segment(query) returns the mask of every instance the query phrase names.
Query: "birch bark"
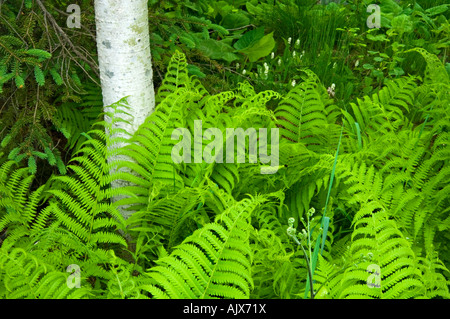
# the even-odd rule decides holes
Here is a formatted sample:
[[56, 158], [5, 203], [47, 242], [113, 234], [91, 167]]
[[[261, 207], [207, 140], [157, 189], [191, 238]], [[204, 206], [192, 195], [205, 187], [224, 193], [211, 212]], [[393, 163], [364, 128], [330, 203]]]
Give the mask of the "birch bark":
[[[128, 133], [133, 134], [144, 120], [154, 110], [155, 104], [149, 34], [147, 0], [95, 0], [96, 36], [100, 75], [104, 107], [107, 112], [108, 106], [127, 96], [132, 119], [120, 113], [120, 117], [130, 121], [130, 125], [119, 122], [113, 124], [113, 128], [124, 128]], [[116, 181], [112, 184], [113, 188], [126, 185], [125, 181]], [[108, 147], [120, 147], [124, 144], [108, 145]], [[121, 212], [125, 218], [129, 217], [130, 213]], [[108, 162], [114, 161], [118, 157], [108, 158]], [[112, 121], [108, 117], [105, 121]]]

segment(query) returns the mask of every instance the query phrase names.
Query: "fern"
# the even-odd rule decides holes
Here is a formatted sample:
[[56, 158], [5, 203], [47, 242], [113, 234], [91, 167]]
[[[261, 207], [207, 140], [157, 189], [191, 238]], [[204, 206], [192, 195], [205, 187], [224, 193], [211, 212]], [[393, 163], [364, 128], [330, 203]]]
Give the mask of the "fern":
[[71, 290], [67, 284], [68, 274], [57, 270], [53, 269], [52, 265], [48, 264], [28, 253], [24, 249], [16, 248], [10, 251], [0, 248], [0, 297], [10, 299], [43, 299], [88, 298], [91, 294], [90, 289], [86, 287]]
[[446, 278], [440, 271], [448, 274], [449, 270], [447, 268], [439, 258], [436, 252], [432, 251], [426, 258], [418, 258], [418, 267], [422, 273], [424, 280], [424, 284], [426, 288], [426, 293], [425, 297], [430, 298], [434, 298], [439, 297], [447, 299], [450, 298], [449, 291], [449, 282]]
[[155, 283], [148, 287], [148, 291], [156, 298], [248, 298], [253, 285], [250, 270], [252, 257], [248, 239], [248, 230], [250, 215], [264, 200], [263, 196], [240, 201], [227, 208], [224, 212], [215, 218], [215, 222], [206, 225], [188, 237], [168, 256], [157, 261], [157, 265], [149, 270], [149, 276], [154, 279]]
[[[118, 163], [107, 164], [107, 159], [114, 150], [109, 151], [106, 145], [113, 142], [109, 141], [103, 130], [95, 129], [88, 132], [89, 137], [71, 159], [71, 164], [67, 166], [73, 172], [72, 176], [55, 176], [52, 180], [54, 186], [59, 185], [46, 192], [53, 197], [49, 202], [49, 208], [63, 225], [75, 234], [84, 242], [93, 244], [98, 243], [110, 244], [114, 243], [126, 245], [124, 239], [114, 232], [124, 227], [123, 218], [119, 212], [115, 203], [109, 203], [110, 199], [118, 195], [118, 191], [108, 187], [111, 181], [116, 178], [119, 173], [111, 174], [111, 166]], [[104, 124], [100, 122], [95, 125], [104, 129]], [[120, 194], [129, 194], [126, 190], [122, 190]], [[114, 110], [121, 104], [113, 105]]]
[[284, 228], [279, 220], [278, 213], [281, 209], [276, 207], [277, 202], [272, 201], [263, 205], [257, 212], [254, 217], [254, 228], [251, 232], [251, 245], [253, 253], [252, 274], [255, 288], [252, 292], [251, 298], [262, 298], [266, 299], [281, 298], [295, 298], [298, 291], [304, 287], [306, 275], [306, 265], [300, 250], [296, 251], [290, 242]]
[[[423, 296], [424, 290], [423, 280], [414, 263], [414, 254], [408, 242], [402, 235], [393, 220], [389, 220], [381, 207], [376, 205], [376, 202], [369, 201], [366, 205], [362, 205], [360, 211], [354, 221], [355, 229], [352, 235], [352, 244], [350, 250], [355, 264], [345, 271], [341, 282], [339, 298], [379, 298], [384, 299], [411, 298]], [[375, 283], [371, 280], [370, 276], [375, 276]]]
[[131, 234], [145, 233], [146, 235], [153, 244], [153, 249], [160, 245], [164, 245], [166, 251], [170, 251], [195, 229], [194, 225], [203, 220], [203, 223], [209, 222], [209, 217], [205, 215], [203, 205], [206, 201], [206, 197], [208, 193], [201, 189], [193, 188], [185, 188], [180, 190], [176, 193], [161, 198], [158, 192], [161, 191], [154, 188], [147, 207], [145, 210], [135, 212], [127, 221], [127, 226]]
[[[50, 144], [30, 148], [13, 142], [21, 128], [30, 121], [22, 120], [0, 142], [10, 160], [1, 163], [0, 171], [0, 298], [309, 298], [450, 298], [448, 288], [448, 230], [450, 226], [448, 180], [449, 137], [446, 93], [439, 90], [437, 78], [425, 80], [411, 76], [388, 81], [378, 93], [360, 98], [341, 111], [335, 106], [315, 74], [305, 69], [302, 82], [285, 95], [269, 90], [258, 92], [246, 81], [236, 88], [211, 95], [196, 77], [189, 76], [187, 59], [177, 51], [172, 58], [157, 98], [157, 107], [133, 136], [108, 124], [105, 117], [121, 121], [115, 114], [128, 112], [125, 99], [113, 105], [96, 121], [100, 108], [78, 109], [82, 106], [101, 106], [94, 90], [75, 103], [65, 103], [51, 120], [67, 139], [67, 149], [72, 152], [66, 169], [36, 187], [34, 173], [39, 172], [41, 160], [59, 166], [60, 155]], [[234, 163], [224, 163], [215, 158], [209, 162], [174, 162], [172, 151], [177, 142], [171, 135], [177, 127], [190, 137], [189, 151], [217, 154], [226, 150], [226, 140], [212, 152], [208, 139], [193, 142], [199, 119], [202, 123], [201, 136], [210, 128], [216, 128], [225, 136], [226, 128], [279, 128], [282, 136], [279, 146], [279, 166], [276, 174], [261, 174], [262, 161], [251, 162], [248, 153], [240, 164], [235, 146]], [[302, 249], [288, 237], [285, 224], [293, 216], [302, 230], [301, 242], [309, 259], [305, 260]], [[74, 264], [81, 268], [81, 288], [71, 290], [67, 284], [67, 266]], [[326, 213], [325, 219], [310, 215], [310, 206]], [[126, 221], [120, 213], [128, 209], [134, 212]], [[251, 140], [241, 139], [236, 145], [248, 147]], [[124, 186], [110, 187], [119, 180], [129, 182]], [[345, 149], [334, 155], [339, 140]], [[313, 269], [312, 296], [308, 269]], [[188, 46], [191, 38], [184, 34], [183, 42]], [[127, 144], [118, 149], [118, 142]]]
[[280, 132], [281, 136], [293, 142], [302, 142], [310, 149], [321, 153], [329, 144], [322, 143], [319, 127], [328, 126], [332, 131], [332, 142], [337, 141], [338, 136], [332, 124], [327, 117], [331, 111], [331, 101], [322, 85], [312, 79], [308, 79], [301, 83], [290, 91], [279, 104], [275, 111], [275, 115], [277, 119], [277, 125], [281, 128]]
[[8, 232], [8, 236], [1, 246], [8, 247], [13, 245], [17, 245], [21, 238], [30, 236], [31, 232], [42, 230], [46, 222], [47, 215], [44, 213], [39, 214], [37, 208], [41, 201], [45, 186], [43, 185], [31, 192], [30, 186], [35, 176], [29, 174], [27, 168], [13, 169], [17, 164], [11, 161], [3, 163], [0, 169], [0, 203], [0, 231]]

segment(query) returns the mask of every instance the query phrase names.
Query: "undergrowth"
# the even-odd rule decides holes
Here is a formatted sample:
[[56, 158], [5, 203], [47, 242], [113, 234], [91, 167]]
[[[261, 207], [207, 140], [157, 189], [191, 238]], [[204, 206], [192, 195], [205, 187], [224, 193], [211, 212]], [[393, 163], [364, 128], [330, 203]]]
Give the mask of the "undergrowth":
[[[113, 137], [115, 132], [106, 121], [97, 121], [83, 137], [66, 167], [68, 174], [55, 173], [44, 183], [31, 189], [36, 172], [9, 159], [0, 165], [0, 298], [397, 298], [449, 298], [449, 183], [449, 79], [444, 67], [434, 55], [421, 49], [412, 49], [410, 54], [415, 54], [426, 62], [425, 75], [409, 75], [387, 81], [378, 92], [357, 98], [344, 107], [335, 105], [326, 88], [312, 71], [303, 68], [301, 81], [286, 93], [269, 90], [258, 92], [247, 82], [242, 82], [233, 90], [210, 94], [196, 76], [189, 75], [185, 56], [177, 51], [172, 57], [157, 95], [157, 108], [121, 149], [113, 147], [117, 141], [105, 134], [106, 127]], [[279, 129], [279, 163], [275, 170], [259, 157], [255, 162], [248, 154], [238, 163], [237, 147], [231, 155], [234, 161], [220, 163], [218, 154], [226, 149], [227, 140], [215, 145], [215, 161], [174, 161], [172, 152], [178, 141], [171, 136], [175, 129], [180, 128], [194, 141], [197, 120], [202, 120], [202, 130], [216, 129], [225, 136], [227, 128]], [[189, 144], [193, 151], [211, 152], [211, 144], [203, 138], [200, 145]], [[125, 100], [112, 105], [110, 117], [127, 109]], [[110, 188], [114, 180], [126, 181], [125, 186]], [[276, 151], [273, 140], [266, 144], [269, 153]], [[126, 209], [134, 212], [127, 220], [121, 216]], [[109, 163], [106, 159], [118, 155], [120, 159]], [[250, 140], [240, 142], [250, 147]]]

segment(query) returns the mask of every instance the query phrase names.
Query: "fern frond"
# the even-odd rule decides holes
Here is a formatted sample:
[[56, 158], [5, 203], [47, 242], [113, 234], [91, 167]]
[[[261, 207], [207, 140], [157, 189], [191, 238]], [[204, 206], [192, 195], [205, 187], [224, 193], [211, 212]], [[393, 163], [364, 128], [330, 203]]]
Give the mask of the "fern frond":
[[374, 201], [370, 201], [366, 205], [362, 205], [354, 220], [355, 229], [352, 235], [352, 244], [350, 250], [355, 264], [346, 270], [343, 276], [339, 298], [365, 298], [398, 299], [421, 297], [424, 293], [424, 286], [422, 277], [415, 264], [415, 256], [408, 242], [399, 230], [394, 220], [388, 219], [387, 214], [378, 207], [371, 205]]
[[195, 218], [200, 218], [201, 212], [201, 207], [205, 201], [206, 191], [196, 188], [184, 188], [174, 194], [171, 194], [166, 197], [160, 198], [157, 195], [149, 201], [148, 206], [145, 210], [135, 212], [127, 221], [128, 226], [130, 233], [141, 232], [145, 231], [148, 236], [154, 236], [155, 245], [161, 244], [157, 239], [164, 239], [165, 249], [170, 252], [173, 247], [180, 243], [182, 238], [189, 234], [189, 228], [188, 220]]
[[86, 298], [91, 295], [90, 289], [84, 286], [73, 290], [71, 290], [67, 284], [68, 274], [54, 269], [51, 264], [46, 264], [45, 262], [22, 249], [18, 248], [13, 249], [8, 252], [3, 247], [0, 251], [0, 295], [2, 298], [15, 299], [47, 299]]
[[156, 281], [151, 287], [151, 294], [156, 297], [187, 298], [248, 298], [253, 284], [250, 273], [251, 259], [251, 252], [249, 244], [248, 231], [250, 216], [257, 206], [264, 201], [264, 197], [256, 197], [237, 202], [215, 218], [215, 222], [206, 225], [188, 237], [168, 256], [157, 261], [158, 266], [151, 268], [148, 275]]
[[[96, 244], [107, 244], [114, 243], [126, 245], [125, 239], [113, 232], [124, 227], [124, 220], [119, 212], [116, 204], [108, 201], [118, 193], [105, 190], [110, 187], [111, 177], [110, 170], [112, 164], [107, 164], [107, 159], [114, 150], [108, 150], [105, 139], [109, 139], [103, 130], [94, 129], [89, 132], [89, 137], [74, 154], [68, 167], [73, 173], [69, 176], [56, 176], [52, 178], [53, 185], [58, 186], [47, 190], [47, 194], [51, 196], [46, 212], [52, 212], [61, 223], [86, 243]], [[121, 137], [116, 137], [109, 142], [112, 143]], [[121, 194], [128, 194], [125, 190]]]
[[323, 147], [313, 133], [314, 128], [322, 127], [328, 124], [327, 113], [326, 109], [332, 102], [323, 91], [319, 84], [313, 81], [306, 81], [301, 83], [289, 92], [280, 102], [275, 110], [275, 115], [277, 119], [276, 125], [280, 127], [280, 135], [285, 138], [293, 142], [301, 142], [313, 149], [319, 151], [323, 151]]
[[183, 88], [187, 88], [189, 81], [186, 58], [185, 55], [178, 51], [176, 51], [172, 56], [167, 69], [163, 82], [159, 88], [157, 93], [155, 97], [155, 101], [157, 105], [167, 98], [168, 95], [175, 93], [178, 89]]

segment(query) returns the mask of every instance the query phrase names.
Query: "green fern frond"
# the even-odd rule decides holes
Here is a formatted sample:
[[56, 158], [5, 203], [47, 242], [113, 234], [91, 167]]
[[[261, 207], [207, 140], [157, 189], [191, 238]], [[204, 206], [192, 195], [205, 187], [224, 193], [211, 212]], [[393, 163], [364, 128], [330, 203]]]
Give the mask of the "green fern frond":
[[438, 297], [449, 299], [450, 295], [449, 289], [450, 283], [448, 279], [444, 275], [444, 273], [448, 274], [449, 270], [439, 258], [437, 252], [431, 250], [431, 253], [424, 258], [419, 256], [418, 261], [419, 261], [418, 266], [422, 273], [424, 279], [424, 283], [426, 288], [426, 297], [431, 299]]
[[[172, 151], [173, 147], [176, 143], [171, 137], [174, 130], [179, 127], [183, 127], [181, 120], [178, 116], [183, 102], [191, 93], [184, 90], [180, 90], [167, 98], [157, 106], [155, 110], [138, 129], [130, 140], [130, 144], [126, 145], [123, 149], [118, 150], [118, 154], [134, 160], [132, 161], [123, 161], [116, 166], [118, 171], [127, 168], [130, 172], [121, 172], [121, 179], [131, 182], [134, 186], [126, 186], [123, 190], [130, 189], [131, 192], [137, 186], [143, 190], [139, 193], [146, 193], [156, 182], [168, 185], [167, 191], [175, 191], [183, 187], [183, 181], [178, 172], [178, 169], [172, 157]], [[120, 205], [136, 203], [135, 204], [139, 205], [134, 208], [139, 211], [143, 207], [133, 199], [126, 198], [120, 201]]]
[[294, 142], [302, 142], [306, 145], [314, 143], [315, 138], [310, 136], [310, 130], [314, 127], [328, 124], [325, 108], [331, 102], [319, 87], [318, 83], [305, 81], [301, 83], [289, 92], [280, 102], [275, 111], [275, 115], [277, 118], [277, 125], [281, 128], [280, 132], [282, 137], [286, 138]]
[[339, 286], [342, 280], [344, 267], [342, 268], [335, 264], [326, 260], [323, 256], [319, 254], [317, 267], [314, 274], [314, 281], [315, 299], [333, 299], [337, 297], [335, 293], [339, 291]]
[[189, 88], [189, 77], [187, 67], [186, 56], [177, 50], [172, 56], [167, 69], [163, 82], [160, 87], [155, 97], [155, 101], [157, 105], [167, 98], [168, 95], [175, 93], [178, 89], [183, 88]]
[[424, 73], [425, 77], [424, 79], [425, 83], [431, 84], [435, 84], [440, 85], [440, 84], [449, 85], [449, 76], [443, 64], [440, 60], [436, 55], [429, 52], [423, 48], [414, 48], [404, 52], [404, 54], [418, 53], [422, 56], [426, 63], [426, 67]]
[[148, 274], [156, 282], [147, 289], [154, 297], [161, 298], [248, 298], [253, 285], [250, 273], [251, 259], [251, 252], [249, 244], [248, 231], [250, 216], [257, 206], [264, 201], [264, 197], [256, 197], [237, 202], [215, 218], [215, 222], [206, 225], [188, 237], [168, 256], [157, 261], [158, 266], [151, 268]]
[[422, 277], [415, 264], [415, 256], [408, 242], [399, 230], [394, 220], [390, 220], [382, 209], [376, 205], [371, 205], [375, 202], [370, 200], [367, 204], [363, 204], [360, 210], [355, 216], [354, 221], [355, 229], [352, 235], [352, 242], [350, 250], [354, 264], [344, 272], [340, 289], [339, 298], [366, 298], [399, 299], [419, 297], [424, 295], [424, 286]]
[[[108, 154], [115, 151], [109, 151], [105, 139], [109, 138], [103, 130], [92, 129], [88, 138], [75, 153], [67, 167], [73, 173], [69, 176], [56, 176], [52, 178], [53, 185], [59, 185], [46, 191], [51, 198], [47, 209], [53, 213], [64, 226], [75, 234], [84, 242], [94, 244], [107, 244], [114, 243], [126, 245], [125, 239], [114, 232], [124, 227], [124, 221], [115, 204], [108, 201], [118, 193], [108, 190], [111, 180], [117, 176], [110, 173], [112, 165], [107, 163]], [[129, 194], [126, 190], [122, 190], [122, 194]], [[115, 143], [113, 139], [110, 143]]]
[[373, 101], [382, 105], [389, 111], [398, 113], [396, 116], [401, 120], [401, 113], [405, 114], [410, 112], [410, 108], [413, 104], [414, 96], [414, 91], [416, 87], [415, 80], [416, 82], [416, 78], [411, 76], [406, 78], [399, 78], [392, 81], [387, 81], [382, 89], [373, 95], [372, 98]]
[[[177, 192], [162, 198], [158, 196], [154, 199], [149, 199], [148, 207], [144, 210], [136, 212], [126, 221], [131, 234], [144, 231], [150, 237], [154, 236], [155, 245], [160, 244], [159, 240], [164, 240], [165, 250], [170, 251], [190, 233], [189, 230], [193, 231], [189, 225], [189, 220], [200, 219], [201, 215], [202, 206], [205, 201], [204, 197], [208, 194], [204, 190], [196, 188], [184, 188]], [[209, 222], [206, 216], [206, 222]]]
[[30, 192], [31, 183], [33, 182], [34, 176], [30, 175], [27, 168], [14, 169], [18, 164], [12, 161], [6, 161], [0, 168], [0, 231], [8, 230], [9, 235], [3, 243], [3, 246], [15, 245], [15, 241], [25, 236], [29, 235], [31, 229], [35, 227], [34, 221], [39, 214], [37, 208], [41, 200], [45, 185], [41, 186], [32, 192]]
[[0, 297], [11, 299], [57, 299], [86, 298], [91, 295], [90, 289], [84, 286], [76, 289], [71, 289], [67, 283], [69, 274], [53, 269], [52, 265], [46, 263], [22, 249], [18, 248], [7, 251], [3, 247], [0, 251]]

